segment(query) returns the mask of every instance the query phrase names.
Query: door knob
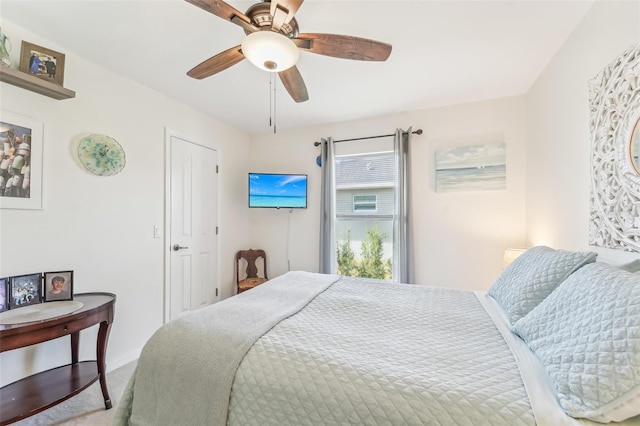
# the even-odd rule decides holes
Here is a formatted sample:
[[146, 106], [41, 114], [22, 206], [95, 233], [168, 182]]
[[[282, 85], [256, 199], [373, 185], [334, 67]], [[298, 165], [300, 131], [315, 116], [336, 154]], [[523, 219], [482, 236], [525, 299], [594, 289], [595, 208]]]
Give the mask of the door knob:
[[187, 249], [189, 248], [185, 246], [181, 246], [178, 244], [174, 244], [172, 247], [173, 250], [176, 251], [183, 249]]

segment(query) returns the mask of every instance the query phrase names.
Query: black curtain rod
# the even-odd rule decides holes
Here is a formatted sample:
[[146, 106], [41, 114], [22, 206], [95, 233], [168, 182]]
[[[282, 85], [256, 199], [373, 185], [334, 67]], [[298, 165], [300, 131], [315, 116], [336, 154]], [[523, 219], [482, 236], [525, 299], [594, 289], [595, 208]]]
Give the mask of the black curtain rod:
[[[348, 139], [341, 140], [337, 140], [333, 141], [335, 143], [351, 141], [362, 140], [379, 138], [386, 137], [395, 136], [395, 134], [390, 134], [386, 135], [382, 135], [365, 137]], [[411, 133], [414, 134], [420, 135], [424, 132], [421, 128], [416, 130]], [[322, 143], [321, 142], [314, 142], [314, 146], [318, 146]], [[404, 135], [408, 132], [403, 132]]]

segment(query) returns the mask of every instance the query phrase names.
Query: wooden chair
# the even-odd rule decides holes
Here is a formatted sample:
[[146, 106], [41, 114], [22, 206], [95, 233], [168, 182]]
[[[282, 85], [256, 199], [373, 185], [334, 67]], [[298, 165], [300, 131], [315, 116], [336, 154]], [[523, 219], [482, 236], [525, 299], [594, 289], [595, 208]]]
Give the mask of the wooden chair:
[[[247, 250], [237, 251], [236, 259], [237, 294], [255, 287], [267, 281], [268, 280], [266, 254], [264, 250], [258, 249], [256, 250], [251, 249]], [[263, 276], [260, 276], [257, 264], [256, 263], [262, 257], [262, 266]], [[245, 278], [241, 280], [241, 273], [240, 275], [241, 265], [246, 263]]]

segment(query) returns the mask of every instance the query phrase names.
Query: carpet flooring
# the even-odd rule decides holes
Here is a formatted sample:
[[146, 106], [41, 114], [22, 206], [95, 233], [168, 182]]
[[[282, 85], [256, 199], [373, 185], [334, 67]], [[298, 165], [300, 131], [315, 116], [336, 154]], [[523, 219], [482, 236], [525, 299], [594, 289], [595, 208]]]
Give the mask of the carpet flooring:
[[18, 426], [25, 426], [44, 425], [51, 426], [55, 425], [78, 426], [108, 426], [112, 425], [117, 405], [129, 379], [135, 368], [137, 362], [132, 362], [117, 369], [107, 373], [107, 385], [112, 402], [113, 408], [105, 411], [103, 398], [99, 383], [96, 382], [82, 392], [56, 406], [42, 412], [38, 414], [12, 424]]

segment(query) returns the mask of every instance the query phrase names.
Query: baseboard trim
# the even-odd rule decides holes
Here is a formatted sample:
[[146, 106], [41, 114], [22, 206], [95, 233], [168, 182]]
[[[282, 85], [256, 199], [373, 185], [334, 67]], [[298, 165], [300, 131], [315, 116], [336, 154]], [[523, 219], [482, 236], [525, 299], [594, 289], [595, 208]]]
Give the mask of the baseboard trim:
[[142, 351], [142, 347], [123, 355], [117, 357], [113, 359], [108, 360], [106, 368], [107, 373], [117, 369], [138, 359]]

